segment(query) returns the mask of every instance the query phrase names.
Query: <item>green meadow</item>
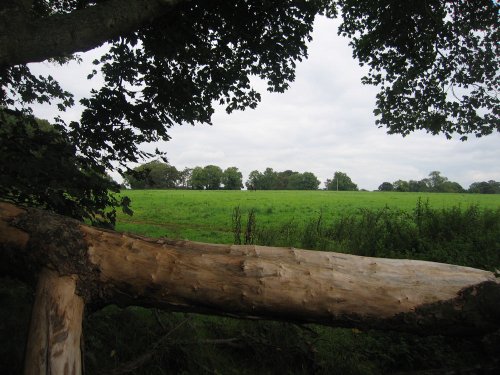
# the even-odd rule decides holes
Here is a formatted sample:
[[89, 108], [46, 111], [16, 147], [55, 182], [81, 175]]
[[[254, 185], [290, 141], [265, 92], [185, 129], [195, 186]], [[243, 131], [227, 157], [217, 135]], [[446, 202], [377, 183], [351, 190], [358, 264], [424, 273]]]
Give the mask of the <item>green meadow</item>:
[[[133, 216], [118, 214], [117, 230], [155, 237], [161, 236], [198, 241], [225, 243], [250, 243], [275, 246], [290, 246], [327, 251], [331, 250], [367, 256], [422, 259], [492, 270], [500, 269], [500, 195], [309, 191], [254, 191], [128, 190], [121, 193], [132, 199]], [[130, 373], [121, 370], [133, 368], [135, 374], [324, 374], [371, 375], [444, 373], [449, 370], [489, 368], [498, 358], [498, 337], [488, 341], [480, 337], [461, 338], [438, 336], [418, 336], [397, 332], [326, 327], [312, 324], [305, 326], [287, 322], [253, 321], [161, 311], [137, 307], [121, 308], [109, 306], [88, 316], [86, 320], [85, 359], [87, 373]]]
[[239, 207], [244, 217], [252, 208], [255, 214], [257, 225], [261, 227], [279, 227], [291, 222], [302, 224], [321, 216], [323, 221], [327, 222], [345, 215], [354, 215], [364, 209], [378, 210], [386, 207], [409, 212], [415, 210], [418, 201], [427, 203], [434, 209], [445, 209], [455, 207], [465, 208], [476, 205], [479, 209], [500, 209], [500, 195], [471, 194], [423, 193], [362, 192], [312, 191], [221, 191], [173, 190], [126, 190], [121, 193], [132, 199], [133, 217], [119, 213], [116, 230], [130, 232], [153, 237], [166, 237], [206, 242], [233, 243], [232, 217], [235, 207]]
[[[121, 193], [131, 198], [134, 213], [132, 217], [119, 212], [117, 219], [117, 230], [154, 237], [165, 236], [172, 238], [219, 243], [250, 243], [273, 246], [289, 246], [326, 251], [336, 251], [366, 256], [421, 259], [467, 266], [494, 271], [500, 269], [500, 195], [311, 191], [252, 191], [126, 190]], [[360, 375], [461, 373], [462, 369], [490, 368], [498, 358], [498, 336], [461, 338], [438, 336], [418, 336], [397, 332], [326, 327], [312, 324], [306, 326], [286, 322], [254, 321], [162, 311], [137, 307], [120, 308], [116, 306], [88, 313], [85, 320], [85, 366], [87, 374], [277, 374]], [[5, 337], [12, 337], [11, 344], [0, 348], [0, 373], [13, 374], [20, 373], [33, 291], [10, 280], [0, 283], [0, 297], [4, 309], [0, 309], [0, 321], [5, 322]]]

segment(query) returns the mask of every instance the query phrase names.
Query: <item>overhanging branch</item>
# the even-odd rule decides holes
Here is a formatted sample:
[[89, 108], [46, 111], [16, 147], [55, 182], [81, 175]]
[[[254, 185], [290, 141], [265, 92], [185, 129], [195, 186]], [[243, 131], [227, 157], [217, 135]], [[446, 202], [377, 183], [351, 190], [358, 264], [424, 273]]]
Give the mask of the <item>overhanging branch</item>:
[[20, 14], [8, 8], [4, 4], [0, 9], [0, 21], [3, 25], [0, 29], [0, 66], [9, 66], [43, 61], [49, 58], [87, 51], [97, 47], [109, 40], [136, 29], [167, 13], [173, 5], [183, 0], [109, 0], [84, 9], [74, 11], [67, 14], [58, 14], [42, 18], [34, 18], [27, 14]]

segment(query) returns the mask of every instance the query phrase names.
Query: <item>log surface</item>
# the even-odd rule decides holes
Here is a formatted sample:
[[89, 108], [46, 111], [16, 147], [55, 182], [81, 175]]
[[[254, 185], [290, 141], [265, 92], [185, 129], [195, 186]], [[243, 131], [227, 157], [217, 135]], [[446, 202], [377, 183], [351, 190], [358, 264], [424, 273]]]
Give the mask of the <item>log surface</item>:
[[[249, 318], [274, 319], [352, 327], [388, 329], [430, 334], [468, 335], [483, 334], [500, 328], [500, 283], [493, 273], [473, 268], [415, 260], [370, 258], [338, 253], [242, 245], [219, 245], [164, 239], [152, 239], [89, 227], [62, 217], [36, 210], [21, 210], [10, 205], [0, 204], [0, 245], [5, 248], [4, 253], [12, 253], [12, 248], [18, 248], [20, 254], [31, 254], [36, 250], [39, 263], [57, 270], [61, 274], [75, 274], [79, 277], [78, 290], [87, 302], [130, 304], [159, 307], [179, 311], [186, 311]], [[53, 243], [44, 243], [44, 239], [53, 238], [54, 234], [42, 234], [55, 226], [63, 238], [80, 237], [73, 240], [71, 246], [61, 244], [62, 250]], [[45, 225], [37, 225], [43, 214]], [[18, 239], [4, 238], [15, 233]]]
[[82, 369], [80, 341], [81, 340], [84, 305], [83, 299], [75, 294], [76, 286], [76, 279], [68, 276], [59, 276], [56, 272], [49, 270], [43, 270], [40, 275], [36, 293], [26, 351], [24, 375], [56, 374], [79, 375]]

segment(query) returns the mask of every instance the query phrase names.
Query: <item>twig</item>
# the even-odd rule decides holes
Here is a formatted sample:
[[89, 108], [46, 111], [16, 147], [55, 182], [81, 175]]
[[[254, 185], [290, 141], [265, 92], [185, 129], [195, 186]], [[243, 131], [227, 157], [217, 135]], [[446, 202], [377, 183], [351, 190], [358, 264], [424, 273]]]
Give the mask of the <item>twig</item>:
[[165, 326], [161, 320], [159, 314], [159, 309], [154, 308], [156, 309], [152, 310], [154, 311], [154, 315], [157, 322], [161, 328], [163, 332], [167, 332], [167, 330]]
[[153, 344], [150, 349], [141, 355], [134, 359], [130, 361], [126, 362], [114, 369], [104, 374], [106, 375], [118, 375], [130, 373], [134, 371], [140, 367], [145, 363], [151, 359], [159, 350], [161, 346], [170, 336], [174, 332], [186, 323], [192, 318], [188, 317], [182, 321], [169, 331], [165, 335], [155, 342]]

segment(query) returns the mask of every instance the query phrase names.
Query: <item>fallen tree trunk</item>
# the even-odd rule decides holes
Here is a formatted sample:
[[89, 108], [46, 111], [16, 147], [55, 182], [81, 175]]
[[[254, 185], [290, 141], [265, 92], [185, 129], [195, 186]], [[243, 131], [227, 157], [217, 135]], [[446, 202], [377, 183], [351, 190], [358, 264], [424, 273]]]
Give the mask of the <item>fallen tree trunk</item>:
[[421, 261], [372, 258], [337, 253], [239, 245], [218, 245], [163, 239], [151, 239], [93, 228], [73, 220], [36, 209], [22, 209], [6, 203], [0, 203], [0, 248], [3, 263], [18, 264], [10, 270], [27, 269], [31, 270], [48, 269], [76, 280], [76, 293], [87, 303], [153, 306], [173, 310], [249, 318], [258, 318], [308, 322], [337, 326], [398, 330], [423, 334], [479, 335], [500, 329], [500, 282], [491, 272], [465, 267]]

